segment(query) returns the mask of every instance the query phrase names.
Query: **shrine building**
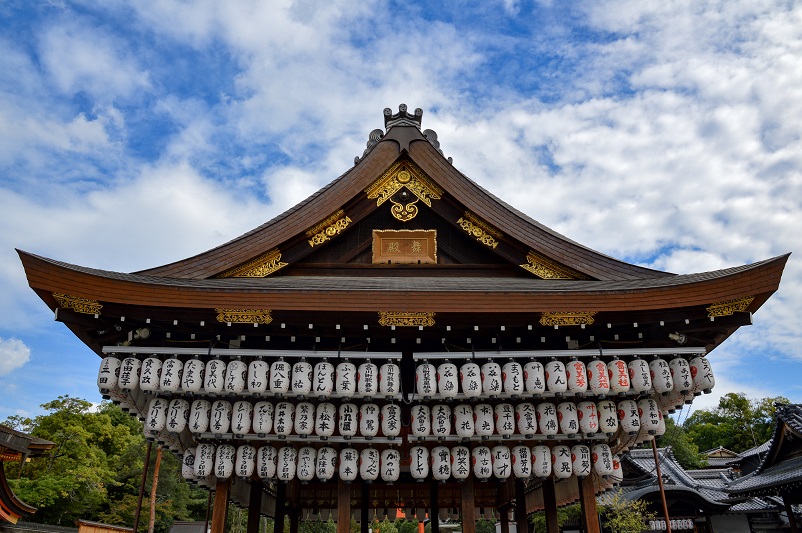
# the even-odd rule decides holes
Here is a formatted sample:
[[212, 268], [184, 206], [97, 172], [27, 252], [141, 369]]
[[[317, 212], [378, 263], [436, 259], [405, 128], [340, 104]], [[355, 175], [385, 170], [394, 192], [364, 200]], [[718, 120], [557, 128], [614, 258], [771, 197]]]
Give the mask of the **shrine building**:
[[287, 519], [295, 533], [300, 519], [312, 516], [332, 517], [340, 533], [349, 533], [352, 515], [366, 532], [370, 521], [403, 510], [407, 517], [432, 517], [432, 533], [438, 533], [438, 516], [461, 520], [464, 533], [473, 533], [479, 517], [500, 516], [503, 530], [513, 509], [519, 533], [527, 532], [527, 515], [545, 509], [549, 531], [557, 532], [557, 506], [581, 501], [587, 532], [599, 532], [595, 496], [621, 482], [620, 454], [665, 432], [664, 416], [713, 388], [715, 357], [706, 357], [740, 327], [752, 324], [752, 316], [778, 288], [788, 255], [717, 271], [678, 275], [623, 262], [576, 243], [507, 205], [457, 170], [443, 154], [434, 131], [421, 129], [422, 110], [396, 112], [384, 109], [385, 128], [371, 131], [366, 149], [350, 169], [304, 201], [256, 229], [199, 255], [139, 272], [118, 273], [74, 265], [19, 251], [29, 284], [62, 323], [99, 356], [98, 386], [103, 394], [143, 421], [146, 435], [183, 459], [182, 476], [215, 492], [211, 533], [222, 533], [228, 502], [249, 508], [248, 533], [256, 533], [260, 514], [274, 517], [279, 532]]

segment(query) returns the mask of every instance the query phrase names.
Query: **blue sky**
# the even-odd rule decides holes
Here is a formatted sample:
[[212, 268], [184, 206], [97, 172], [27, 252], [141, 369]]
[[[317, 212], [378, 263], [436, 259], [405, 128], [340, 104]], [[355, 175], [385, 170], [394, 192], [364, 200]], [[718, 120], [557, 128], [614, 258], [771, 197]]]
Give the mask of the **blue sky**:
[[[678, 273], [705, 271], [753, 262], [802, 248], [802, 4], [763, 0], [649, 2], [629, 1], [558, 2], [501, 0], [496, 2], [268, 1], [103, 0], [30, 2], [13, 0], [0, 3], [0, 296], [0, 420], [11, 414], [36, 415], [40, 404], [64, 393], [100, 401], [94, 383], [98, 359], [65, 330], [27, 286], [14, 247], [86, 266], [129, 272], [180, 259], [216, 246], [272, 218], [346, 171], [363, 150], [370, 131], [383, 125], [382, 110], [403, 103], [424, 109], [424, 127], [437, 130], [443, 151], [461, 171], [530, 216], [585, 245], [625, 260]], [[696, 405], [711, 407], [724, 392], [745, 392], [754, 397], [782, 395], [802, 402], [802, 338], [797, 317], [802, 299], [802, 269], [795, 254], [788, 264], [779, 292], [755, 316], [755, 325], [743, 328], [710, 356], [720, 385]]]

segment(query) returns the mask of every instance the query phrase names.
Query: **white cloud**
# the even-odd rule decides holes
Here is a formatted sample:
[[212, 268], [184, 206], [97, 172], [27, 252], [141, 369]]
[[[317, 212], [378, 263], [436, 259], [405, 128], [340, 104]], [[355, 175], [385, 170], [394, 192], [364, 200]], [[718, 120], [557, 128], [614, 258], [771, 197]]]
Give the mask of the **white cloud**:
[[0, 336], [0, 376], [4, 376], [21, 367], [27, 363], [30, 359], [30, 350], [21, 340], [14, 338], [5, 339]]

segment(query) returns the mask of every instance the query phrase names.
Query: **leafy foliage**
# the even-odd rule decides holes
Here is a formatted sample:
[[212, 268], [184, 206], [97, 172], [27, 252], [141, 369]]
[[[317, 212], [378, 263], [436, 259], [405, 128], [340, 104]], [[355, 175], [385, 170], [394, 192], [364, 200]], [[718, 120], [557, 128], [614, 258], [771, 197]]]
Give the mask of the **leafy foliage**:
[[[582, 516], [581, 505], [578, 503], [559, 508], [558, 509], [558, 524], [560, 528], [568, 521], [576, 519]], [[533, 514], [530, 520], [534, 528], [535, 533], [547, 533], [545, 512], [540, 511]]]
[[623, 494], [620, 490], [613, 495], [611, 502], [600, 510], [601, 515], [611, 533], [640, 533], [645, 529], [645, 521], [650, 520], [655, 518], [656, 514], [647, 510], [647, 503], [642, 500], [627, 500], [623, 498]]
[[[699, 452], [698, 447], [690, 437], [682, 426], [677, 425], [671, 417], [665, 417], [666, 427], [665, 434], [658, 438], [657, 442], [659, 447], [670, 447], [675, 458], [684, 469], [701, 469], [707, 465], [707, 458]], [[641, 447], [651, 449], [651, 442], [648, 442]]]

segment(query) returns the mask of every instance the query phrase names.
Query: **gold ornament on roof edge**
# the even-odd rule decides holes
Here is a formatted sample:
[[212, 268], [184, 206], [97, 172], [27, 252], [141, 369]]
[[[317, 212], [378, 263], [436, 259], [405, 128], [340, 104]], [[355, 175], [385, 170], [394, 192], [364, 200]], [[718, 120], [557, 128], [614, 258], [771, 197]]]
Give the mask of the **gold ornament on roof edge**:
[[90, 299], [68, 295], [63, 293], [51, 293], [56, 300], [61, 308], [67, 309], [71, 309], [78, 313], [89, 314], [95, 314], [99, 315], [102, 307], [104, 307], [98, 301]]
[[435, 323], [434, 317], [436, 313], [430, 312], [379, 312], [379, 324], [383, 326], [413, 327], [418, 326], [433, 326]]
[[503, 237], [502, 233], [470, 211], [466, 211], [463, 216], [455, 222], [468, 234], [481, 243], [494, 249], [497, 247], [498, 243], [497, 239]]
[[344, 231], [352, 221], [341, 209], [328, 217], [323, 221], [310, 229], [306, 232], [306, 236], [309, 238], [308, 242], [311, 247], [324, 243]]
[[590, 325], [594, 323], [594, 315], [598, 313], [595, 311], [580, 311], [576, 312], [543, 312], [540, 319], [540, 324], [544, 326], [565, 326]]
[[567, 280], [576, 279], [589, 279], [588, 277], [569, 268], [561, 265], [531, 250], [527, 255], [527, 263], [518, 266], [543, 279], [563, 279]]
[[754, 296], [744, 297], [715, 303], [706, 308], [709, 317], [726, 316], [732, 315], [736, 312], [744, 312], [754, 299]]
[[236, 323], [259, 324], [268, 324], [272, 322], [271, 309], [244, 309], [218, 308], [214, 310], [217, 313], [216, 320], [223, 323]]
[[228, 270], [219, 275], [220, 278], [241, 277], [265, 277], [284, 267], [289, 263], [280, 262], [281, 254], [279, 248], [275, 248], [241, 265]]

